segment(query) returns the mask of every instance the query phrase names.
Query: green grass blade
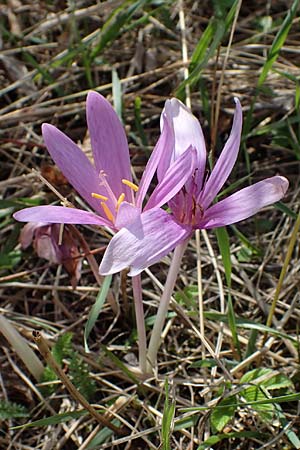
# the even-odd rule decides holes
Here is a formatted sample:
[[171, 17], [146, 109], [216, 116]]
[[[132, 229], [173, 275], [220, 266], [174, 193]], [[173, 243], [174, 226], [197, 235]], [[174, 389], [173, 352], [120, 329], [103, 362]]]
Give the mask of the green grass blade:
[[237, 330], [237, 325], [234, 311], [231, 296], [229, 293], [228, 298], [228, 309], [227, 314], [228, 320], [228, 324], [232, 334], [232, 337], [234, 346], [238, 353], [241, 360], [241, 351]]
[[222, 409], [230, 407], [239, 407], [243, 408], [247, 405], [252, 406], [258, 405], [271, 404], [291, 402], [296, 402], [300, 400], [300, 393], [292, 393], [286, 395], [269, 398], [266, 398], [262, 400], [242, 402], [233, 403], [224, 405], [220, 404], [217, 406], [212, 407], [204, 406], [185, 408], [180, 408], [180, 412], [184, 413], [187, 412], [199, 412], [207, 410], [214, 408]]
[[230, 289], [231, 285], [231, 276], [232, 268], [230, 252], [230, 245], [228, 233], [225, 227], [222, 227], [215, 229], [215, 231], [217, 238], [218, 244], [222, 258], [223, 263], [225, 271], [225, 274], [227, 285]]
[[143, 128], [141, 117], [141, 99], [139, 96], [135, 98], [134, 108], [135, 118], [135, 126], [139, 135], [139, 137], [141, 141], [144, 148], [147, 148], [148, 144], [147, 138]]
[[190, 73], [189, 77], [180, 84], [175, 94], [178, 98], [183, 99], [186, 85], [189, 84], [192, 88], [200, 79], [202, 70], [206, 67], [207, 63], [213, 56], [215, 52], [220, 45], [224, 36], [228, 30], [233, 20], [238, 1], [235, 1], [227, 15], [224, 17], [212, 18], [209, 23], [197, 45], [193, 53], [189, 69]]
[[162, 422], [162, 437], [163, 441], [162, 446], [162, 450], [169, 450], [171, 449], [170, 444], [170, 438], [175, 411], [175, 402], [173, 401], [170, 402], [169, 397], [169, 391], [168, 380], [166, 377], [165, 386], [165, 401]]
[[273, 42], [262, 71], [259, 78], [258, 83], [258, 89], [262, 86], [268, 74], [277, 58], [282, 47], [286, 39], [298, 8], [299, 0], [294, 0], [294, 1], [285, 18]]
[[85, 328], [84, 333], [84, 343], [85, 351], [89, 353], [89, 349], [87, 341], [91, 331], [93, 328], [97, 320], [105, 301], [111, 283], [112, 277], [110, 274], [109, 276], [105, 277], [103, 284], [97, 296], [95, 303], [91, 309]]
[[[272, 335], [288, 339], [294, 342], [298, 342], [296, 338], [289, 334], [284, 333], [276, 329], [274, 329], [262, 324], [256, 323], [252, 321], [238, 317], [236, 317], [236, 327], [243, 328], [251, 330], [257, 330], [262, 333], [266, 332]], [[226, 314], [222, 314], [218, 312], [208, 311], [204, 313], [206, 319], [220, 322], [228, 323], [228, 318]]]
[[128, 1], [121, 2], [121, 6], [115, 8], [107, 21], [104, 25], [101, 31], [101, 36], [99, 42], [94, 49], [91, 54], [91, 60], [94, 60], [104, 49], [108, 43], [116, 39], [121, 33], [124, 26], [129, 23], [133, 15], [143, 6], [149, 2], [149, 0], [139, 0], [133, 3], [132, 0], [126, 0]]
[[88, 414], [87, 410], [83, 409], [81, 410], [66, 412], [61, 414], [53, 415], [53, 416], [41, 419], [21, 425], [10, 428], [12, 429], [16, 429], [33, 427], [38, 426], [40, 427], [44, 426], [55, 425], [60, 423], [64, 423], [70, 420], [78, 418]]

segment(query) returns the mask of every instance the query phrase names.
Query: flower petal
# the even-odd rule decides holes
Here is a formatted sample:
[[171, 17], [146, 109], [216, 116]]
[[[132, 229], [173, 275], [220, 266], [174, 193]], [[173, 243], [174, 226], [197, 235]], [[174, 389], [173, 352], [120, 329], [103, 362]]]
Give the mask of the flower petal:
[[62, 255], [58, 244], [59, 240], [59, 232], [60, 224], [52, 224], [47, 226], [41, 227], [37, 230], [35, 234], [34, 245], [35, 250], [38, 256], [47, 260], [53, 264], [62, 264]]
[[[169, 123], [173, 126], [175, 137], [174, 159], [177, 159], [179, 155], [186, 151], [191, 146], [197, 149], [197, 179], [196, 181], [199, 186], [202, 185], [203, 176], [206, 163], [206, 148], [203, 133], [199, 122], [197, 119], [185, 105], [173, 97], [171, 100], [167, 100], [163, 112], [166, 116]], [[161, 167], [158, 171], [161, 176]]]
[[[149, 159], [141, 180], [136, 198], [136, 203], [137, 207], [142, 208], [142, 204], [152, 179], [159, 164], [161, 167], [164, 163], [169, 168], [171, 155], [174, 147], [174, 133], [172, 128], [166, 119], [163, 122], [162, 131], [159, 139]], [[159, 177], [159, 182], [161, 179]]]
[[62, 207], [58, 206], [49, 206], [46, 205], [28, 208], [15, 212], [13, 216], [16, 220], [23, 222], [42, 222], [53, 223], [86, 224], [105, 226], [112, 226], [111, 222], [91, 212], [86, 211], [73, 208]]
[[134, 276], [138, 274], [147, 267], [157, 262], [164, 256], [174, 249], [176, 245], [186, 239], [192, 231], [191, 227], [180, 224], [174, 220], [172, 216], [167, 213], [164, 210], [158, 209], [152, 209], [141, 214], [140, 219], [136, 221], [126, 228], [122, 228], [112, 239], [107, 248], [100, 266], [100, 274], [105, 275], [112, 274], [124, 269], [129, 266], [130, 270], [129, 275]]
[[191, 147], [187, 151], [180, 155], [175, 161], [169, 168], [165, 174], [162, 180], [156, 187], [150, 197], [145, 207], [145, 211], [155, 207], [159, 207], [165, 204], [177, 194], [194, 171], [196, 159], [196, 149]]
[[101, 214], [101, 209], [99, 201], [95, 199], [91, 196], [91, 192], [95, 192], [106, 196], [106, 192], [100, 186], [98, 174], [86, 156], [74, 142], [62, 132], [52, 125], [44, 123], [42, 126], [43, 137], [48, 150], [52, 158], [76, 191], [83, 197], [90, 206]]
[[107, 177], [107, 181], [112, 189], [117, 199], [124, 191], [127, 200], [132, 198], [130, 188], [122, 184], [122, 179], [132, 180], [130, 165], [129, 151], [125, 131], [116, 113], [110, 103], [101, 95], [92, 91], [88, 93], [86, 109], [87, 119], [95, 165], [97, 172], [104, 171]]
[[116, 229], [120, 229], [137, 220], [141, 213], [140, 209], [130, 203], [129, 203], [125, 201], [120, 204], [116, 218], [115, 223], [115, 227]]
[[218, 160], [215, 165], [208, 180], [205, 185], [200, 197], [199, 201], [204, 209], [207, 209], [214, 199], [226, 181], [229, 176], [236, 161], [238, 155], [240, 143], [242, 127], [242, 109], [239, 100], [235, 97], [236, 106], [231, 133]]
[[19, 241], [21, 245], [22, 249], [27, 249], [32, 242], [33, 238], [34, 238], [34, 234], [37, 229], [44, 226], [46, 226], [49, 224], [42, 222], [30, 222], [26, 224], [25, 224], [20, 233], [19, 237]]
[[289, 184], [286, 178], [279, 176], [273, 176], [275, 177], [268, 178], [243, 189], [233, 194], [227, 198], [215, 204], [204, 213], [204, 216], [198, 224], [199, 228], [206, 228], [206, 229], [219, 227], [238, 222], [247, 218], [255, 214], [262, 208], [280, 200], [285, 194]]

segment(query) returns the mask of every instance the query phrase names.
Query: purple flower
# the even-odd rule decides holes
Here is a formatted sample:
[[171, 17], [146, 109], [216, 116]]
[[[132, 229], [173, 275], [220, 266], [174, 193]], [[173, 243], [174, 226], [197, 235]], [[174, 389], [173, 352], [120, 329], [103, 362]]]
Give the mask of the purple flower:
[[152, 195], [147, 204], [141, 220], [132, 222], [129, 226], [120, 230], [113, 238], [110, 243], [100, 266], [100, 273], [104, 275], [114, 273], [129, 266], [131, 275], [135, 275], [151, 264], [158, 261], [165, 255], [190, 236], [195, 229], [209, 229], [223, 226], [241, 221], [255, 214], [258, 210], [279, 200], [283, 197], [288, 187], [288, 180], [280, 176], [271, 177], [243, 189], [216, 203], [212, 203], [229, 176], [237, 158], [239, 149], [242, 126], [242, 110], [239, 100], [235, 98], [236, 108], [231, 133], [218, 160], [215, 165], [208, 179], [205, 177], [206, 157], [206, 149], [203, 134], [199, 122], [183, 104], [175, 98], [166, 102], [162, 115], [161, 126], [167, 124], [173, 131], [175, 138], [172, 150], [159, 160], [157, 171], [159, 184], [163, 181], [170, 168], [184, 155], [187, 149], [195, 148], [197, 152], [195, 168], [179, 192], [170, 199], [169, 204], [172, 214], [168, 214], [160, 209], [155, 209], [156, 196]]
[[62, 264], [70, 275], [72, 287], [75, 288], [81, 276], [81, 263], [82, 259], [80, 256], [78, 240], [73, 235], [70, 229], [66, 226], [64, 227], [60, 244], [60, 224], [51, 224], [39, 222], [35, 223], [30, 222], [25, 225], [21, 231], [19, 239], [22, 248], [25, 249], [33, 242], [34, 249], [39, 257], [47, 260], [52, 264]]
[[[97, 92], [89, 92], [87, 99], [87, 120], [93, 153], [94, 166], [80, 148], [69, 138], [55, 127], [49, 124], [43, 124], [42, 129], [43, 137], [47, 147], [54, 161], [75, 189], [96, 213], [78, 209], [60, 206], [41, 206], [24, 209], [15, 213], [14, 218], [19, 221], [76, 224], [90, 224], [110, 227], [115, 231], [134, 222], [142, 221], [142, 205], [149, 186], [161, 158], [171, 153], [174, 145], [174, 130], [164, 114], [162, 118], [162, 130], [161, 135], [144, 171], [139, 187], [134, 184], [132, 179], [128, 145], [123, 127], [116, 113], [108, 101]], [[181, 188], [190, 176], [194, 166], [196, 151], [192, 146], [185, 152], [165, 171], [163, 179], [157, 185], [149, 199], [152, 208], [158, 209], [172, 198]]]

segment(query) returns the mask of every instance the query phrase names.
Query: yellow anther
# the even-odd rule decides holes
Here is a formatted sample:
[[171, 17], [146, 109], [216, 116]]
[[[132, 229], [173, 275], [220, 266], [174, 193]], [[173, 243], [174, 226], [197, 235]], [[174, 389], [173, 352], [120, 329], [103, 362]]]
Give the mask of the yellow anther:
[[116, 208], [116, 212], [119, 208], [121, 203], [123, 202], [125, 198], [125, 194], [123, 193], [121, 193], [117, 201]]
[[108, 199], [109, 198], [105, 196], [100, 194], [95, 193], [91, 193], [91, 195], [93, 198], [100, 199], [100, 200], [107, 201]]
[[112, 213], [106, 203], [102, 202], [101, 201], [101, 205], [103, 209], [105, 214], [110, 221], [112, 222], [114, 221], [114, 217]]
[[130, 188], [134, 191], [137, 192], [139, 188], [138, 187], [137, 185], [130, 181], [126, 179], [122, 179], [122, 183]]

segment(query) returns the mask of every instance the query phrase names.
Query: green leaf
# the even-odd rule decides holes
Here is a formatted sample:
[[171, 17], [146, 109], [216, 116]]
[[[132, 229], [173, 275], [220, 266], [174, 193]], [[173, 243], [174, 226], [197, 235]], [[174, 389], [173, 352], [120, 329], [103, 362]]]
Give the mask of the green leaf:
[[[96, 435], [89, 443], [85, 449], [89, 450], [93, 449], [97, 447], [99, 450], [99, 445], [100, 445], [107, 441], [114, 433], [110, 428], [104, 427], [100, 432], [96, 434]], [[122, 424], [118, 419], [114, 419], [110, 422], [119, 428]]]
[[[276, 329], [268, 327], [262, 324], [259, 324], [253, 321], [244, 318], [236, 317], [236, 323], [237, 327], [253, 330], [257, 330], [263, 333], [268, 332], [266, 333], [270, 334], [288, 339], [293, 342], [297, 343], [297, 339], [290, 334], [284, 333]], [[205, 317], [210, 320], [221, 321], [228, 324], [228, 315], [213, 311], [207, 311], [203, 313]]]
[[[263, 368], [258, 368], [244, 374], [240, 380], [240, 384], [248, 384], [263, 377], [262, 381], [258, 382], [254, 385], [247, 387], [239, 393], [245, 399], [248, 404], [252, 404], [253, 409], [255, 409], [263, 421], [271, 422], [275, 412], [279, 413], [274, 398], [271, 398], [274, 403], [266, 403], [265, 399], [271, 400], [270, 399], [271, 395], [270, 391], [277, 389], [292, 388], [293, 384], [289, 378], [283, 374], [278, 374], [271, 369]], [[255, 404], [252, 402], [263, 402]]]
[[162, 449], [165, 450], [170, 450], [170, 439], [172, 427], [175, 411], [175, 402], [173, 401], [170, 402], [169, 397], [169, 391], [168, 380], [166, 377], [165, 386], [165, 401], [162, 422]]
[[221, 43], [224, 36], [228, 30], [233, 20], [238, 1], [235, 1], [225, 18], [223, 10], [223, 17], [212, 18], [202, 35], [192, 55], [189, 69], [190, 73], [189, 77], [181, 83], [176, 92], [176, 96], [182, 99], [184, 95], [184, 90], [186, 85], [194, 86], [200, 79], [202, 71], [206, 66], [208, 62], [212, 57]]
[[[214, 408], [211, 414], [211, 423], [213, 430], [218, 432], [222, 431], [228, 422], [233, 419], [237, 407], [236, 404], [236, 396], [231, 396], [224, 399], [216, 406]], [[223, 408], [219, 408], [220, 405]]]
[[95, 380], [90, 376], [88, 363], [84, 362], [80, 355], [76, 352], [72, 351], [70, 355], [69, 372], [69, 376], [73, 383], [81, 394], [88, 400], [91, 400], [94, 396], [96, 391], [96, 387]]
[[3, 269], [12, 269], [21, 261], [22, 255], [21, 251], [20, 250], [16, 250], [8, 253], [0, 253], [0, 268]]
[[248, 405], [252, 405], [252, 409], [256, 410], [260, 417], [263, 421], [270, 422], [273, 420], [275, 409], [274, 403], [276, 402], [266, 403], [265, 400], [269, 400], [269, 398], [263, 390], [261, 386], [252, 385], [240, 392], [240, 394], [245, 400]]
[[234, 432], [224, 433], [216, 435], [210, 437], [203, 443], [199, 446], [198, 446], [197, 450], [206, 450], [211, 449], [212, 445], [213, 445], [217, 444], [223, 440], [228, 439], [234, 438], [239, 439], [248, 439], [253, 438], [258, 440], [262, 440], [267, 439], [268, 435], [256, 432], [251, 432], [244, 431], [240, 432]]
[[294, 0], [294, 1], [285, 18], [276, 36], [275, 37], [263, 68], [258, 81], [258, 88], [260, 88], [264, 82], [268, 74], [279, 55], [279, 53], [286, 39], [298, 8], [299, 0]]
[[200, 418], [195, 415], [194, 416], [186, 417], [183, 418], [175, 421], [174, 427], [174, 431], [184, 430], [196, 425], [196, 424], [199, 419]]
[[72, 343], [73, 333], [71, 332], [67, 332], [59, 336], [59, 337], [53, 348], [52, 353], [53, 356], [56, 361], [59, 365], [61, 365], [64, 358], [69, 355], [72, 351]]
[[139, 135], [141, 142], [145, 149], [147, 148], [148, 144], [147, 138], [143, 128], [141, 117], [141, 99], [138, 95], [135, 99], [134, 105], [135, 121], [135, 126]]
[[133, 3], [132, 0], [126, 0], [128, 1], [123, 1], [119, 7], [113, 9], [113, 12], [110, 16], [107, 21], [102, 28], [100, 40], [93, 50], [91, 54], [91, 58], [92, 60], [102, 52], [108, 43], [116, 39], [121, 33], [124, 26], [129, 23], [133, 15], [143, 6], [149, 2], [149, 0], [139, 0]]
[[281, 373], [275, 373], [272, 369], [264, 368], [258, 368], [250, 371], [246, 373], [241, 377], [240, 382], [242, 384], [251, 382], [261, 377], [266, 377], [266, 380], [261, 381], [260, 385], [264, 386], [266, 389], [271, 390], [287, 388], [293, 388], [293, 383], [291, 379], [285, 375]]
[[[53, 357], [60, 367], [62, 365], [63, 359], [68, 357], [72, 351], [72, 346], [71, 341], [74, 333], [68, 332], [60, 336], [57, 341], [53, 347], [52, 352], [51, 351]], [[42, 383], [48, 383], [41, 386], [40, 389], [44, 396], [48, 396], [55, 392], [56, 388], [56, 385], [50, 382], [56, 381], [58, 378], [55, 372], [48, 364], [45, 368], [41, 379]]]
[[29, 414], [25, 407], [21, 405], [12, 402], [1, 400], [0, 401], [0, 420], [4, 420], [16, 418], [27, 417]]
[[230, 250], [230, 245], [228, 233], [226, 228], [224, 227], [214, 229], [216, 234], [219, 247], [225, 271], [226, 281], [229, 288], [231, 287], [231, 276], [232, 268]]
[[13, 427], [10, 429], [30, 428], [28, 427], [42, 426], [55, 425], [60, 423], [64, 423], [67, 421], [81, 417], [87, 414], [88, 413], [86, 410], [82, 409], [82, 410], [73, 411], [55, 415], [24, 424], [19, 426]]
[[100, 345], [100, 346], [102, 350], [121, 371], [134, 383], [138, 385], [140, 385], [140, 381], [139, 380], [127, 367], [121, 360], [103, 345]]
[[282, 212], [286, 214], [294, 219], [298, 218], [297, 217], [297, 214], [293, 211], [285, 204], [281, 202], [278, 202], [274, 204], [274, 207]]
[[[290, 402], [296, 402], [300, 400], [300, 393], [294, 393], [292, 394], [288, 394], [283, 396], [279, 396], [271, 398], [267, 398], [260, 400], [247, 402], [247, 405], [256, 406], [256, 405], [269, 404], [283, 403]], [[180, 412], [199, 412], [209, 410], [210, 408], [206, 406], [199, 406], [201, 407], [180, 408]], [[237, 402], [236, 406], [244, 408], [246, 404], [243, 402]], [[224, 406], [220, 405], [218, 406], [220, 409]], [[226, 408], [230, 405], [226, 405], [225, 408]]]
[[231, 296], [229, 293], [228, 298], [228, 310], [227, 314], [228, 318], [228, 324], [232, 334], [232, 337], [235, 349], [236, 349], [241, 359], [241, 352], [240, 343], [238, 337], [236, 320], [233, 306]]
[[91, 309], [88, 318], [85, 328], [84, 333], [84, 343], [85, 351], [89, 353], [89, 349], [87, 341], [90, 334], [98, 318], [103, 306], [109, 290], [112, 278], [111, 274], [110, 276], [105, 277], [101, 288], [97, 296], [95, 303]]

